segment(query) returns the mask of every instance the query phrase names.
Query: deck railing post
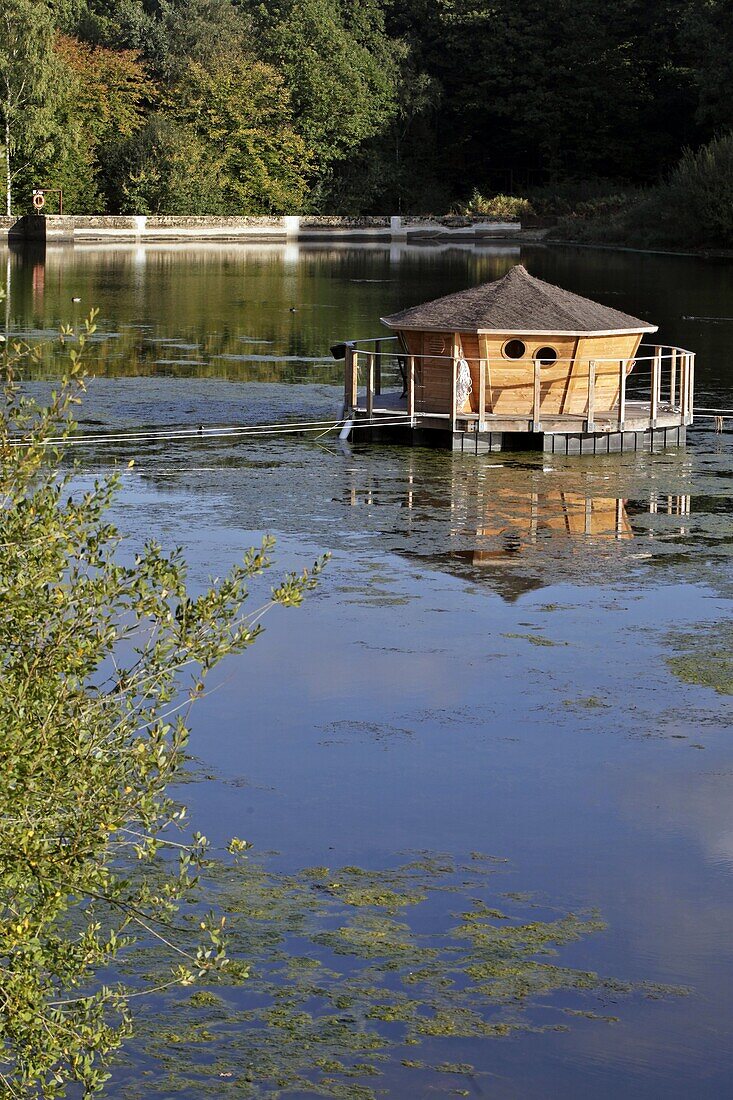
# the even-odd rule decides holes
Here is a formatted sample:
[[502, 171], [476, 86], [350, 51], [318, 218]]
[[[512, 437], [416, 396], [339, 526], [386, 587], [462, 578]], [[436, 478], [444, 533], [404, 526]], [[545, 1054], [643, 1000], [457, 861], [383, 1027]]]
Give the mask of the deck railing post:
[[650, 413], [650, 426], [654, 429], [657, 425], [659, 399], [661, 376], [661, 348], [655, 346], [655, 351], [652, 364], [651, 394]]
[[625, 424], [626, 392], [626, 360], [619, 360], [619, 399], [618, 422], [618, 430], [623, 432]]
[[595, 392], [596, 372], [596, 362], [593, 360], [589, 360], [588, 388], [587, 417], [586, 424], [586, 432], [593, 432], [595, 428], [594, 417]]
[[373, 416], [374, 394], [375, 354], [371, 352], [367, 354], [367, 376], [366, 399], [366, 407], [367, 419], [371, 420]]
[[674, 410], [677, 392], [676, 388], [677, 378], [677, 358], [678, 352], [676, 347], [671, 350], [670, 379], [670, 383], [669, 398], [671, 410]]
[[689, 423], [693, 423], [694, 407], [694, 382], [695, 360], [695, 353], [691, 353], [690, 357], [689, 374], [689, 390], [688, 411]]
[[375, 395], [381, 395], [382, 367], [382, 350], [383, 344], [382, 340], [377, 340], [375, 346], [376, 357], [374, 383], [375, 387]]
[[690, 353], [684, 353], [681, 358], [680, 379], [680, 407], [683, 423], [685, 424], [689, 423], [689, 367]]
[[537, 433], [542, 431], [541, 414], [541, 364], [540, 360], [534, 359], [533, 390], [532, 430]]
[[485, 429], [486, 397], [486, 386], [487, 364], [485, 359], [479, 359], [479, 384], [478, 407], [478, 431], [482, 433]]
[[344, 404], [346, 413], [350, 412], [357, 404], [358, 380], [358, 351], [351, 346], [347, 345], [345, 355], [345, 371]]
[[451, 361], [451, 384], [450, 407], [450, 417], [451, 431], [455, 432], [456, 428], [457, 412], [457, 359], [454, 354]]
[[415, 356], [411, 354], [408, 359], [407, 392], [407, 409], [410, 420], [410, 426], [414, 426], [415, 420]]

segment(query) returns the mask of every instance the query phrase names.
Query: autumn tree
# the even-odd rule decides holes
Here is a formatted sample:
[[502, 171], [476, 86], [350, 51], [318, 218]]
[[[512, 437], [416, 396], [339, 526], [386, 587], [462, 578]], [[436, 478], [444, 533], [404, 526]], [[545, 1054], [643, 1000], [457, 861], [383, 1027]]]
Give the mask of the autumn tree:
[[109, 140], [111, 136], [126, 137], [142, 127], [147, 113], [155, 102], [157, 94], [156, 86], [149, 77], [137, 51], [129, 50], [115, 50], [101, 46], [94, 46], [67, 35], [60, 35], [56, 37], [55, 50], [58, 58], [74, 78], [74, 112], [83, 121], [87, 139], [96, 142]]

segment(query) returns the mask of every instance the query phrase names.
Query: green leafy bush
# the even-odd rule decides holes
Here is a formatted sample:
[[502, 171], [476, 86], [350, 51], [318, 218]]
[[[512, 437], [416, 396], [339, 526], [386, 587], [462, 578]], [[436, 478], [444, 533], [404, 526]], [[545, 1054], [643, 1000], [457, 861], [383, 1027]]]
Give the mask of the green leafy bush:
[[686, 150], [678, 164], [661, 184], [644, 192], [611, 195], [595, 202], [579, 203], [570, 215], [561, 220], [555, 236], [591, 243], [620, 244], [638, 247], [687, 248], [704, 247], [733, 248], [733, 134], [729, 133], [718, 137], [696, 151]]
[[572, 212], [571, 216], [585, 221], [597, 218], [607, 218], [612, 217], [629, 209], [630, 201], [629, 196], [622, 194], [612, 194], [597, 199], [581, 202], [577, 204]]
[[500, 194], [488, 197], [481, 194], [478, 190], [474, 190], [468, 203], [461, 211], [467, 215], [478, 216], [483, 215], [507, 218], [519, 218], [526, 216], [533, 215], [535, 211], [531, 203], [525, 198]]
[[716, 138], [696, 151], [685, 150], [679, 163], [670, 175], [668, 185], [660, 190], [660, 200], [668, 205], [669, 212], [675, 211], [687, 239], [694, 243], [712, 243], [724, 246], [733, 245], [733, 133], [727, 133]]
[[[84, 392], [83, 346], [95, 328], [92, 314], [80, 334], [63, 329], [67, 371], [46, 407], [28, 398], [18, 382], [18, 371], [38, 360], [39, 351], [17, 339], [3, 345], [0, 366], [4, 376], [0, 422], [0, 724], [2, 735], [0, 862], [0, 1096], [19, 1100], [63, 1097], [70, 1083], [78, 1082], [86, 1096], [100, 1089], [107, 1076], [102, 1067], [130, 1030], [130, 998], [149, 992], [141, 976], [103, 986], [95, 976], [138, 936], [170, 952], [171, 965], [157, 987], [186, 985], [227, 962], [221, 917], [202, 918], [196, 943], [179, 943], [172, 921], [180, 901], [189, 893], [208, 844], [205, 837], [183, 831], [185, 812], [166, 792], [183, 768], [190, 706], [204, 695], [206, 676], [226, 655], [243, 651], [259, 636], [261, 613], [274, 603], [297, 606], [319, 570], [286, 576], [257, 611], [245, 613], [249, 580], [268, 569], [271, 540], [246, 553], [242, 562], [198, 595], [188, 591], [185, 561], [150, 540], [131, 561], [120, 561], [121, 536], [106, 516], [120, 478], [112, 475], [81, 492], [70, 480], [73, 469], [60, 461], [75, 430], [74, 411]], [[243, 842], [232, 841], [230, 852], [241, 850]]]

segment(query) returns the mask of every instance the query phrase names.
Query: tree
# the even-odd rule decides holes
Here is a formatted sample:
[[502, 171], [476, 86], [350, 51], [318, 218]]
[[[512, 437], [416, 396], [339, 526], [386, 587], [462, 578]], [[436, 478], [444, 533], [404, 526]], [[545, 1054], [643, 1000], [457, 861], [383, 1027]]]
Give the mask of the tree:
[[434, 122], [435, 174], [456, 193], [468, 195], [473, 186], [503, 188], [528, 177], [584, 180], [599, 176], [624, 180], [654, 180], [675, 161], [683, 144], [694, 139], [691, 129], [694, 106], [688, 62], [678, 32], [682, 12], [690, 0], [616, 0], [610, 7], [593, 0], [468, 0], [407, 0], [391, 11], [388, 26], [391, 34], [408, 37], [413, 62], [444, 91]]
[[733, 74], [733, 27], [731, 21], [733, 10], [730, 0], [707, 0], [701, 4], [688, 3], [681, 25], [681, 39], [689, 70], [696, 92], [696, 118], [702, 129], [702, 136], [709, 139], [722, 130], [729, 130], [733, 125], [733, 109], [730, 101], [729, 90]]
[[5, 158], [4, 188], [6, 215], [11, 216], [13, 209], [13, 187], [17, 177], [35, 164], [42, 165], [61, 143], [61, 135], [55, 124], [55, 111], [66, 94], [68, 87], [61, 64], [53, 48], [54, 26], [51, 10], [45, 0], [4, 0], [0, 13], [0, 120]]
[[266, 56], [282, 75], [292, 92], [294, 120], [318, 166], [313, 201], [322, 208], [334, 190], [333, 176], [336, 164], [357, 155], [361, 144], [386, 130], [398, 110], [397, 96], [403, 47], [386, 35], [383, 8], [378, 0], [359, 0], [347, 5], [335, 0], [282, 0], [271, 8], [269, 29], [265, 33]]
[[252, 36], [252, 28], [241, 6], [229, 0], [156, 0], [144, 3], [140, 0], [87, 0], [87, 12], [77, 23], [77, 36], [97, 45], [101, 44], [116, 50], [133, 50], [143, 58], [149, 70], [158, 81], [172, 86], [184, 72], [190, 60], [206, 63], [216, 58], [221, 51], [242, 49], [246, 53]]
[[[4, 390], [0, 424], [0, 726], [4, 743], [0, 785], [3, 825], [0, 831], [0, 1095], [10, 1098], [62, 1097], [69, 1082], [79, 1082], [88, 1095], [105, 1081], [104, 1063], [130, 1029], [130, 997], [146, 992], [142, 986], [94, 984], [95, 969], [108, 966], [138, 933], [155, 939], [176, 961], [162, 985], [186, 984], [227, 962], [220, 918], [202, 920], [200, 945], [191, 951], [177, 945], [171, 928], [178, 901], [190, 888], [208, 841], [199, 834], [178, 843], [170, 837], [185, 815], [165, 791], [182, 769], [190, 705], [204, 694], [205, 678], [224, 656], [245, 650], [259, 636], [261, 615], [270, 605], [298, 606], [320, 569], [285, 578], [256, 612], [244, 614], [248, 580], [268, 569], [270, 542], [246, 554], [242, 563], [197, 596], [187, 590], [185, 566], [178, 551], [167, 554], [151, 540], [128, 565], [119, 560], [121, 537], [105, 515], [119, 480], [114, 476], [76, 493], [60, 463], [75, 427], [72, 415], [85, 387], [80, 351], [95, 325], [91, 316], [76, 344], [69, 329], [61, 335], [68, 352], [66, 375], [45, 409], [21, 395], [17, 370], [38, 358], [38, 352], [17, 341], [3, 354]], [[245, 845], [234, 839], [232, 852]]]

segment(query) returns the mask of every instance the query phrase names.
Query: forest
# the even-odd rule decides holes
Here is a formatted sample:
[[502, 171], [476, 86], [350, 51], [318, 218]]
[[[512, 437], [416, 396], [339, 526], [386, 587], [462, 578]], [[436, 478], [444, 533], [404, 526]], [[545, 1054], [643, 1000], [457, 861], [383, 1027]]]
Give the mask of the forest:
[[380, 0], [4, 0], [0, 17], [0, 110], [9, 214], [28, 211], [33, 186], [62, 187], [66, 213], [217, 214], [440, 212], [481, 206], [482, 197], [500, 194], [527, 198], [538, 213], [575, 214], [584, 205], [607, 214], [645, 197], [706, 143], [724, 143], [733, 122], [733, 104], [727, 92], [733, 68], [733, 4], [724, 0]]

